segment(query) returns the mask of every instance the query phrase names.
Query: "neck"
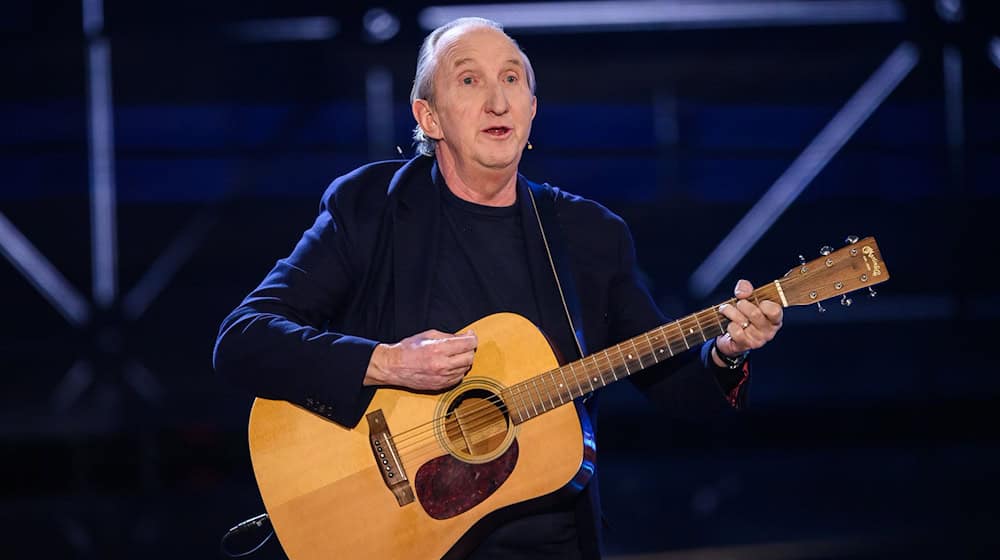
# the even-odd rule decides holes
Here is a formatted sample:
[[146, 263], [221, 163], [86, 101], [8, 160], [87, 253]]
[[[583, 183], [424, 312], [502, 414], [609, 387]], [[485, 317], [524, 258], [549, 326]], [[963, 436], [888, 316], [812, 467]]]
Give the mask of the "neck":
[[481, 205], [500, 207], [513, 205], [516, 201], [516, 191], [517, 179], [516, 164], [502, 169], [493, 169], [484, 167], [473, 162], [462, 165], [445, 149], [439, 149], [436, 154], [439, 169], [450, 191], [461, 199]]

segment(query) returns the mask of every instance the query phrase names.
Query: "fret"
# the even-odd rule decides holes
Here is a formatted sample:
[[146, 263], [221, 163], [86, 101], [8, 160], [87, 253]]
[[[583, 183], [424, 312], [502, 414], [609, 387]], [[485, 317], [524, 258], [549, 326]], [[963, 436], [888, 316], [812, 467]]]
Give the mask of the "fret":
[[[658, 329], [661, 333], [663, 337], [664, 342], [666, 346], [666, 349], [669, 353], [671, 358], [674, 356], [674, 352], [672, 348], [672, 344], [669, 336], [666, 331], [667, 324]], [[659, 351], [662, 353], [662, 349]]]
[[[558, 388], [562, 390], [562, 383], [559, 383], [556, 377], [555, 371], [549, 369], [549, 375], [552, 379], [552, 387], [556, 387], [558, 384]], [[566, 404], [566, 399], [562, 398], [562, 391], [560, 390], [558, 394], [559, 396], [559, 404]]]
[[[531, 416], [526, 403], [523, 392], [519, 389], [514, 392], [521, 398], [521, 406], [524, 410], [524, 414], [528, 415], [529, 419]], [[513, 387], [518, 388], [524, 384], [518, 384]], [[523, 414], [522, 416], [522, 422], [524, 421]]]
[[686, 349], [690, 349], [690, 347], [686, 339], [686, 337], [683, 331], [683, 329], [680, 323], [680, 321], [678, 321], [673, 324], [677, 325], [678, 331], [680, 334], [683, 342], [684, 342]]
[[722, 322], [721, 317], [725, 317], [720, 313], [718, 311], [718, 307], [713, 310], [713, 315], [722, 333], [726, 333], [726, 329]]
[[654, 360], [654, 364], [660, 362], [656, 355], [657, 353], [657, 349], [647, 333], [646, 339], [647, 343], [650, 347], [651, 354]]
[[623, 375], [619, 375], [616, 371], [619, 367], [623, 367], [623, 365], [616, 364], [608, 353], [608, 349], [604, 349], [603, 353], [608, 363], [608, 366], [612, 371], [616, 379], [622, 377], [626, 377], [630, 374], [625, 366], [626, 371]]
[[636, 354], [636, 358], [639, 363], [639, 370], [644, 369], [644, 364], [642, 363], [641, 354], [636, 346], [635, 342], [635, 338], [631, 338], [633, 339], [629, 339], [634, 351]]
[[686, 326], [684, 332], [683, 337], [684, 335], [686, 346], [687, 344], [689, 349], [690, 348], [690, 344], [687, 340], [687, 336], [694, 334], [694, 329], [689, 326]]
[[[587, 379], [589, 379], [591, 384], [597, 383], [599, 380], [602, 388], [609, 383], [604, 379], [604, 374], [602, 374], [600, 368], [592, 372], [587, 366], [582, 359], [580, 362], [580, 366], [587, 375]], [[598, 375], [593, 375], [596, 373]]]
[[[535, 401], [533, 397], [530, 399], [530, 403], [534, 411], [534, 415], [536, 416], [539, 414], [538, 409], [535, 404]], [[527, 389], [527, 385], [525, 385], [526, 391]], [[537, 393], [537, 388], [536, 391]]]
[[600, 375], [600, 372], [596, 372], [599, 374], [592, 377], [588, 377], [588, 379], [591, 379], [592, 383], [596, 383], [600, 382], [600, 383], [602, 387], [607, 385], [607, 383], [603, 376], [604, 375]]
[[628, 374], [629, 376], [632, 373], [630, 368], [629, 367], [621, 348], [621, 344], [615, 346], [619, 353], [620, 358], [621, 356], [623, 366], [625, 367]]
[[[591, 388], [591, 391], [595, 390], [595, 388], [593, 384], [590, 380], [589, 376], [585, 376]], [[574, 363], [570, 363], [572, 371], [573, 369], [574, 376], [578, 378], [579, 380], [579, 376], [575, 371]], [[583, 394], [582, 387], [581, 385], [581, 395]]]
[[[608, 369], [609, 369], [615, 381], [619, 380], [612, 363], [611, 365], [609, 359], [609, 365]], [[595, 366], [599, 369], [601, 367], [597, 360], [596, 354], [590, 356], [593, 361]], [[606, 356], [606, 351], [605, 354]]]
[[[549, 389], [546, 390], [549, 399], [552, 406], [552, 408], [556, 408], [556, 405], [552, 397], [552, 391]], [[551, 378], [551, 371], [549, 374]], [[554, 386], [555, 385], [551, 386], [554, 387]]]
[[622, 343], [623, 346], [626, 342], [631, 344], [633, 348], [633, 352], [628, 353], [626, 357], [628, 361], [638, 361], [638, 368], [632, 363], [632, 368], [628, 368], [632, 371], [638, 372], [642, 370], [644, 366], [643, 365], [637, 349], [634, 343], [634, 338]]
[[532, 377], [531, 379], [535, 392], [538, 396], [538, 406], [541, 407], [542, 412], [545, 412], [547, 410], [544, 406], [544, 397], [541, 392], [538, 385], [538, 377]]
[[563, 380], [565, 389], [570, 398], [574, 398], [572, 390], [566, 378], [565, 372], [563, 367], [559, 367], [558, 370]]
[[702, 339], [703, 337], [703, 342], [707, 342], [707, 339], [704, 332], [703, 328], [699, 319], [697, 313], [692, 315], [698, 327], [698, 330], [701, 335]]
[[[514, 398], [514, 394], [513, 387], [504, 391], [507, 395], [508, 396], [503, 397], [505, 402], [513, 404]], [[517, 412], [518, 418], [518, 423], [524, 423], [524, 418], [520, 408], [515, 406], [514, 410]], [[511, 410], [511, 408], [508, 404], [508, 410]]]

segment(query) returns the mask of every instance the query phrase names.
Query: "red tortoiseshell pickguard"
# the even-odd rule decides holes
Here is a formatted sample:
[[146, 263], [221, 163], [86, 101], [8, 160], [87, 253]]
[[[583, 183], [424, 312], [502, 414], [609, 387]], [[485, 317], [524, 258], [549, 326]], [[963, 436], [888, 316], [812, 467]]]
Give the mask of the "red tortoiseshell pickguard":
[[426, 463], [418, 469], [414, 482], [416, 495], [420, 504], [431, 517], [439, 520], [451, 518], [471, 509], [494, 493], [507, 479], [515, 467], [518, 455], [518, 447], [516, 439], [507, 451], [496, 459], [487, 463], [473, 464], [463, 462], [450, 455], [441, 456]]

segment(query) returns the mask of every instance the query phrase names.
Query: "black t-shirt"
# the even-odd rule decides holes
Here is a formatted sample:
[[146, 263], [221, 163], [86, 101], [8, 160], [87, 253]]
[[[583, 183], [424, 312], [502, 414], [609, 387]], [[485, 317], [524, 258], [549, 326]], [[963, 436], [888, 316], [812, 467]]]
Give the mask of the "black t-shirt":
[[431, 327], [447, 332], [454, 332], [487, 315], [499, 312], [516, 312], [538, 325], [539, 313], [527, 261], [524, 233], [517, 204], [506, 207], [484, 206], [463, 200], [454, 195], [445, 185], [441, 185], [442, 197], [440, 230], [435, 259], [429, 315]]
[[[441, 177], [435, 173], [435, 181], [442, 193], [441, 217], [437, 250], [431, 261], [434, 267], [429, 312], [429, 326], [445, 332], [456, 332], [484, 316], [499, 312], [514, 312], [539, 325], [539, 311], [529, 269], [519, 202], [507, 207], [484, 206], [460, 199], [449, 190]], [[501, 526], [488, 537], [470, 558], [477, 560], [493, 559], [572, 558], [579, 557], [574, 510], [571, 501], [552, 510], [517, 519]]]

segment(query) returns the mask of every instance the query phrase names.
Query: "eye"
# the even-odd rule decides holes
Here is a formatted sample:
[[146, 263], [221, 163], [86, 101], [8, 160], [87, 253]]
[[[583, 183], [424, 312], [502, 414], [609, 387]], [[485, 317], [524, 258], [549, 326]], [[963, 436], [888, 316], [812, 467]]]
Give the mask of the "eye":
[[510, 84], [517, 83], [518, 79], [516, 75], [511, 74], [511, 75], [506, 76], [505, 81]]
[[465, 85], [472, 85], [474, 81], [472, 77], [471, 76], [467, 76], [462, 78], [462, 83]]

